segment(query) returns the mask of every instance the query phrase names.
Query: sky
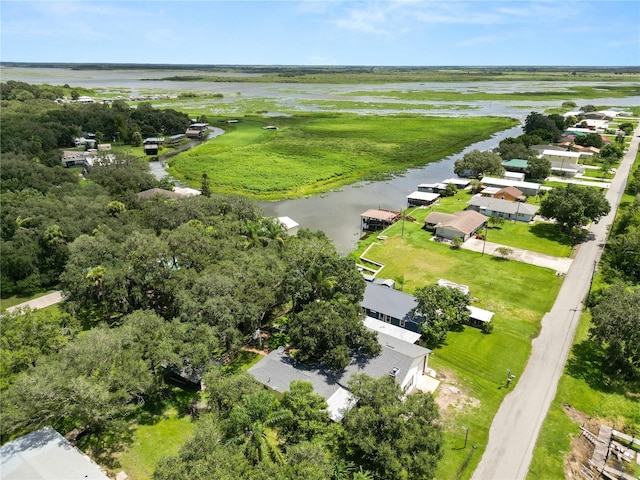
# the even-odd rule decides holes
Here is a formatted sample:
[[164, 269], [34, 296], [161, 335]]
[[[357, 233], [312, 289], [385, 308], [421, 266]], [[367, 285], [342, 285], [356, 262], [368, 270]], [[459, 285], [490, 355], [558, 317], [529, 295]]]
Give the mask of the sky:
[[541, 1], [426, 0], [362, 1], [353, 0], [297, 1], [212, 1], [194, 0], [172, 1], [48, 1], [0, 0], [0, 60], [8, 62], [120, 63], [271, 65], [485, 66], [524, 65], [549, 66], [640, 66], [640, 0], [582, 1], [559, 0]]

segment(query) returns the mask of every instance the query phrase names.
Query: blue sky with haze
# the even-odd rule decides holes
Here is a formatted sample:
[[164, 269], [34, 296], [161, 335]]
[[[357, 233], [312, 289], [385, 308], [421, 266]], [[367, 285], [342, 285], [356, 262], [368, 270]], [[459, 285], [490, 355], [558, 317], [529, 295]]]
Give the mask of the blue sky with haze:
[[114, 1], [37, 2], [1, 0], [0, 5], [0, 59], [4, 61], [203, 64], [320, 65], [559, 65], [640, 66], [640, 1], [422, 1], [418, 0], [376, 1], [197, 1]]

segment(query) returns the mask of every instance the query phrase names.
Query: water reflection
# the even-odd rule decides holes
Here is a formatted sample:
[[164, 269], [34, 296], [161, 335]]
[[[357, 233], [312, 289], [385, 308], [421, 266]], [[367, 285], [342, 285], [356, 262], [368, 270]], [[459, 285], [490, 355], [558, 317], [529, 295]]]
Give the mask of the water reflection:
[[409, 170], [404, 174], [388, 181], [370, 182], [361, 182], [345, 187], [341, 190], [313, 197], [275, 202], [261, 202], [260, 205], [268, 216], [289, 216], [299, 223], [301, 227], [324, 231], [334, 242], [339, 251], [345, 254], [354, 249], [360, 234], [360, 214], [370, 208], [383, 208], [397, 210], [406, 207], [406, 196], [416, 190], [418, 184], [436, 182], [453, 176], [453, 163], [467, 152], [474, 149], [485, 150], [495, 147], [503, 138], [519, 136], [522, 132], [522, 127], [514, 127], [494, 135], [491, 139], [473, 144], [459, 153], [450, 156], [438, 162], [429, 164], [423, 167]]

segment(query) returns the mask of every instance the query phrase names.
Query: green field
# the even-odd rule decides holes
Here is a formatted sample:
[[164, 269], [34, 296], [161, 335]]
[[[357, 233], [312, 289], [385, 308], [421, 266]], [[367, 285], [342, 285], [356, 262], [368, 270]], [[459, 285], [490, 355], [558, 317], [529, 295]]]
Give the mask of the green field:
[[398, 91], [368, 91], [350, 92], [348, 96], [373, 96], [403, 100], [426, 101], [477, 101], [500, 100], [525, 101], [538, 100], [563, 100], [578, 99], [619, 98], [640, 95], [640, 85], [608, 85], [595, 87], [587, 86], [574, 86], [555, 91], [547, 89], [536, 91], [521, 92], [491, 93], [480, 91], [463, 92], [457, 91], [414, 90]]
[[[270, 118], [262, 117], [242, 117], [240, 123], [226, 126], [226, 134], [171, 159], [169, 171], [175, 178], [198, 188], [204, 173], [209, 176], [212, 191], [219, 193], [234, 193], [258, 199], [271, 200], [306, 196], [323, 192], [362, 180], [378, 179], [435, 161], [461, 150], [468, 145], [490, 137], [493, 133], [518, 124], [514, 119], [493, 117], [451, 118], [438, 118], [413, 115], [389, 116], [367, 116], [333, 113], [315, 113]], [[264, 130], [265, 125], [276, 125], [278, 130]]]
[[[480, 459], [488, 440], [489, 429], [494, 415], [508, 390], [504, 386], [507, 368], [518, 377], [524, 368], [531, 350], [531, 341], [539, 332], [541, 318], [552, 306], [562, 281], [553, 271], [513, 261], [503, 261], [471, 251], [451, 249], [448, 245], [431, 241], [432, 235], [422, 229], [420, 222], [399, 222], [383, 232], [386, 240], [378, 240], [375, 235], [361, 242], [353, 256], [356, 257], [372, 244], [365, 257], [386, 265], [377, 276], [382, 278], [403, 279], [403, 289], [410, 293], [420, 286], [431, 284], [442, 278], [469, 286], [474, 305], [495, 312], [493, 334], [486, 335], [476, 328], [466, 327], [462, 332], [450, 332], [445, 345], [436, 349], [430, 356], [429, 365], [440, 375], [446, 377], [436, 393], [437, 398], [445, 397], [454, 387], [459, 392], [442, 412], [446, 433], [445, 456], [438, 466], [437, 479], [469, 478]], [[443, 200], [443, 210], [454, 211], [461, 208], [454, 196]], [[418, 209], [409, 213], [415, 217], [426, 215], [427, 209]], [[462, 426], [469, 427], [468, 447], [463, 449], [465, 432]]]
[[[255, 67], [202, 67], [197, 74], [168, 76], [160, 79], [152, 79], [160, 82], [164, 80], [181, 81], [263, 83], [318, 84], [376, 84], [410, 82], [467, 82], [506, 81], [583, 82], [587, 81], [598, 82], [627, 82], [640, 81], [640, 75], [637, 68], [626, 68], [619, 71], [595, 68], [576, 68], [570, 69], [559, 67], [534, 68], [500, 67], [453, 67], [447, 68], [427, 67], [287, 67], [253, 66]], [[245, 76], [246, 73], [257, 74], [253, 76]], [[228, 75], [237, 72], [238, 76]], [[224, 76], [216, 74], [224, 72]]]

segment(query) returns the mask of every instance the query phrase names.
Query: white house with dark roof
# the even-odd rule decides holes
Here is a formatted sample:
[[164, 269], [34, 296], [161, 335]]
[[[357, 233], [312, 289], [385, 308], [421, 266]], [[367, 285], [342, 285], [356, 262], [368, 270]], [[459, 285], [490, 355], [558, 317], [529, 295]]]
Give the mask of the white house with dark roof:
[[490, 197], [483, 196], [479, 194], [470, 199], [467, 203], [469, 209], [483, 214], [489, 217], [496, 216], [511, 220], [526, 222], [531, 222], [539, 210], [538, 206], [525, 203], [518, 201], [513, 201]]
[[312, 368], [297, 362], [284, 352], [273, 351], [248, 370], [260, 383], [279, 392], [289, 391], [291, 381], [304, 381], [312, 384], [315, 392], [324, 397], [327, 402], [329, 415], [333, 421], [340, 421], [357, 400], [348, 390], [348, 382], [354, 375], [362, 373], [377, 379], [388, 375], [392, 377], [404, 392], [408, 393], [414, 389], [427, 369], [430, 350], [377, 331], [382, 350], [378, 356], [364, 359], [354, 358], [344, 371], [336, 374], [319, 367]]

